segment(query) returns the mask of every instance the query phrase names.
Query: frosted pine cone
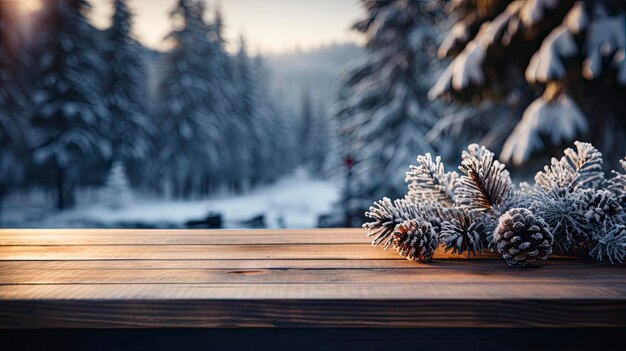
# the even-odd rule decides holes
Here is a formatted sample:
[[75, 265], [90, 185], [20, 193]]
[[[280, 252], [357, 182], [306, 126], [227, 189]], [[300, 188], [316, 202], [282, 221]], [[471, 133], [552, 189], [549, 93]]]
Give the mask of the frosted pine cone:
[[439, 244], [438, 237], [431, 224], [427, 222], [419, 222], [416, 220], [407, 220], [402, 223], [397, 225], [393, 233], [393, 245], [400, 255], [410, 260], [421, 262], [429, 262]]
[[607, 217], [614, 216], [621, 211], [621, 207], [615, 195], [611, 192], [607, 190], [602, 190], [596, 191], [592, 190], [587, 193], [586, 200], [587, 204], [584, 215], [589, 224], [602, 224], [606, 222]]
[[499, 223], [493, 235], [493, 240], [491, 245], [496, 247], [510, 267], [527, 267], [540, 266], [552, 252], [552, 247], [554, 239], [550, 231], [548, 226], [542, 218], [534, 215], [530, 210], [522, 208], [515, 208], [508, 211], [500, 217]]

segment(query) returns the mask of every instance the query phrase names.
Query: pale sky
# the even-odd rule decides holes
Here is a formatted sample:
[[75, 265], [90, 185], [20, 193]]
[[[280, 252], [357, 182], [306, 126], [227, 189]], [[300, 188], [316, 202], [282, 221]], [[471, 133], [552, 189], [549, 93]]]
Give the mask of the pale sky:
[[[208, 5], [207, 18], [212, 19], [216, 3], [221, 7], [225, 24], [224, 37], [231, 45], [228, 49], [233, 50], [240, 34], [244, 34], [251, 51], [266, 54], [286, 52], [299, 48], [304, 50], [327, 44], [351, 42], [361, 43], [363, 38], [350, 29], [351, 24], [360, 17], [363, 11], [358, 0], [204, 0]], [[162, 39], [173, 28], [168, 15], [178, 0], [129, 0], [129, 6], [135, 14], [135, 36], [146, 46], [157, 49], [167, 48]], [[89, 0], [93, 8], [90, 15], [91, 20], [98, 28], [105, 28], [109, 26], [112, 10], [112, 0]], [[25, 13], [31, 13], [39, 9], [45, 0], [0, 0], [17, 4], [16, 8]]]
[[[351, 24], [361, 16], [362, 10], [357, 0], [208, 0], [207, 18], [212, 19], [215, 5], [219, 3], [221, 7], [225, 24], [225, 38], [232, 44], [236, 43], [240, 34], [244, 34], [251, 51], [265, 54], [289, 51], [296, 48], [307, 49], [329, 43], [360, 42], [361, 37], [350, 29]], [[177, 0], [129, 0], [129, 6], [135, 14], [135, 36], [148, 47], [161, 49], [165, 47], [162, 39], [172, 28], [168, 14], [175, 4]], [[112, 9], [111, 0], [91, 0], [92, 8], [91, 18], [95, 25], [101, 28], [109, 25]]]

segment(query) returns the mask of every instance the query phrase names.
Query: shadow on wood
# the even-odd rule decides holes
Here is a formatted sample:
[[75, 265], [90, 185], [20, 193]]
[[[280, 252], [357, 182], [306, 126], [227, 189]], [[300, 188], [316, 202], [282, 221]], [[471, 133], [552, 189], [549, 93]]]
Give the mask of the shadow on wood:
[[323, 328], [305, 329], [269, 329], [244, 329], [110, 329], [2, 330], [0, 334], [4, 350], [107, 350], [123, 351], [128, 350], [242, 350], [303, 351], [394, 350], [425, 350], [432, 351], [457, 349], [507, 351], [601, 350], [618, 349], [626, 329], [434, 329], [430, 328], [416, 329], [377, 329], [361, 328], [327, 329]]

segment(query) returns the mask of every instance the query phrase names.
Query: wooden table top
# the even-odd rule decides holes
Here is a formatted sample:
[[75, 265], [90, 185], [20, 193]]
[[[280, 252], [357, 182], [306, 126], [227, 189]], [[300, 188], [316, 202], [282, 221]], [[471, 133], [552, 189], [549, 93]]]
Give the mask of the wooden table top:
[[438, 252], [432, 264], [418, 264], [399, 257], [395, 252], [372, 247], [363, 229], [270, 230], [26, 230], [0, 229], [0, 328], [135, 328], [158, 327], [620, 327], [626, 326], [626, 271], [624, 267], [597, 263], [585, 258], [551, 258], [541, 269], [509, 269], [501, 258], [490, 255], [470, 260]]

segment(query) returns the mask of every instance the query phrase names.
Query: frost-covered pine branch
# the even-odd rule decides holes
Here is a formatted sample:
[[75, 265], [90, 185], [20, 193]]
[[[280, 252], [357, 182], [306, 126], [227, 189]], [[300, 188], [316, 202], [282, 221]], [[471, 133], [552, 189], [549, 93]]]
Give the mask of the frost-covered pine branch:
[[[622, 206], [626, 206], [626, 174], [618, 172], [614, 170], [612, 172], [614, 176], [607, 180], [607, 189], [613, 192]], [[626, 158], [619, 161], [622, 167], [626, 172]]]
[[[374, 221], [363, 225], [374, 238], [373, 245], [384, 244], [385, 248], [394, 247], [402, 256], [421, 262], [429, 262], [435, 250], [435, 241], [454, 254], [475, 255], [486, 247], [496, 248], [510, 266], [539, 266], [552, 253], [569, 254], [585, 250], [598, 260], [620, 263], [626, 258], [626, 214], [622, 205], [626, 191], [626, 175], [616, 172], [612, 179], [603, 182], [602, 155], [592, 144], [576, 142], [576, 149], [567, 149], [560, 160], [555, 159], [537, 175], [534, 187], [524, 182], [515, 188], [504, 165], [494, 159], [494, 154], [481, 145], [473, 144], [462, 154], [461, 175], [452, 186], [456, 173], [446, 173], [439, 157], [433, 160], [430, 154], [417, 157], [417, 166], [412, 166], [407, 174], [409, 193], [402, 199], [392, 201], [386, 198], [375, 203], [365, 215]], [[626, 159], [621, 163], [626, 171]]]
[[598, 240], [597, 245], [588, 253], [596, 260], [604, 262], [609, 262], [613, 264], [622, 264], [626, 257], [626, 226], [622, 225], [618, 225]]
[[594, 188], [603, 180], [604, 176], [602, 169], [602, 154], [592, 144], [575, 141], [576, 150], [569, 148], [564, 151], [564, 156], [559, 160], [552, 158], [550, 166], [545, 166], [543, 172], [538, 172], [535, 177], [536, 184], [544, 190], [549, 190], [555, 188], [563, 188], [570, 191], [580, 188]]
[[583, 189], [578, 189], [573, 192], [563, 192], [556, 189], [545, 191], [538, 191], [533, 194], [533, 200], [530, 208], [531, 212], [540, 214], [549, 226], [554, 236], [554, 251], [561, 254], [569, 252], [574, 246], [576, 238], [586, 238], [585, 230], [586, 226], [586, 219], [584, 215], [585, 209], [585, 203], [583, 200]]
[[374, 237], [372, 245], [376, 246], [382, 244], [387, 248], [391, 245], [393, 240], [390, 236], [397, 225], [408, 220], [416, 219], [421, 221], [430, 223], [433, 228], [438, 232], [440, 230], [442, 222], [451, 218], [448, 210], [437, 203], [429, 202], [417, 203], [403, 198], [403, 199], [392, 200], [386, 197], [381, 200], [375, 202], [364, 215], [367, 217], [373, 219], [373, 221], [363, 224], [363, 228], [367, 229], [368, 235]]
[[374, 203], [365, 214], [366, 217], [373, 219], [373, 221], [363, 224], [363, 228], [367, 229], [368, 235], [374, 237], [372, 245], [376, 246], [383, 243], [386, 249], [392, 244], [393, 239], [391, 235], [396, 225], [408, 220], [417, 218], [419, 217], [418, 208], [414, 203], [402, 199], [398, 199], [393, 201], [386, 197]]
[[468, 259], [472, 254], [476, 256], [477, 252], [481, 252], [486, 245], [486, 239], [484, 233], [484, 227], [483, 222], [478, 220], [477, 215], [472, 211], [463, 209], [459, 210], [450, 211], [452, 219], [445, 221], [441, 224], [440, 239], [441, 243], [444, 247], [446, 252], [451, 250], [453, 254], [463, 255], [466, 251]]
[[549, 225], [555, 237], [555, 251], [559, 253], [567, 253], [576, 248], [590, 245], [594, 238], [600, 232], [604, 232], [609, 225], [607, 221], [607, 216], [611, 216], [610, 220], [619, 211], [614, 207], [619, 206], [609, 192], [595, 190], [605, 177], [602, 168], [602, 155], [592, 144], [575, 141], [576, 150], [569, 148], [564, 151], [564, 156], [559, 160], [552, 158], [550, 166], [545, 166], [543, 172], [538, 172], [535, 177], [536, 185], [531, 208], [535, 213], [540, 213]]
[[411, 165], [405, 179], [408, 184], [408, 189], [407, 197], [415, 202], [422, 201], [435, 201], [446, 207], [452, 207], [455, 201], [454, 192], [455, 182], [459, 175], [455, 172], [445, 172], [444, 166], [439, 156], [435, 157], [434, 162], [429, 152], [417, 157], [417, 165]]
[[468, 151], [463, 151], [462, 156], [462, 162], [459, 168], [463, 174], [456, 182], [455, 193], [457, 204], [472, 209], [484, 211], [493, 211], [498, 209], [505, 204], [512, 194], [513, 188], [511, 179], [508, 172], [500, 162], [494, 159], [494, 154], [483, 146], [475, 144], [468, 145]]

